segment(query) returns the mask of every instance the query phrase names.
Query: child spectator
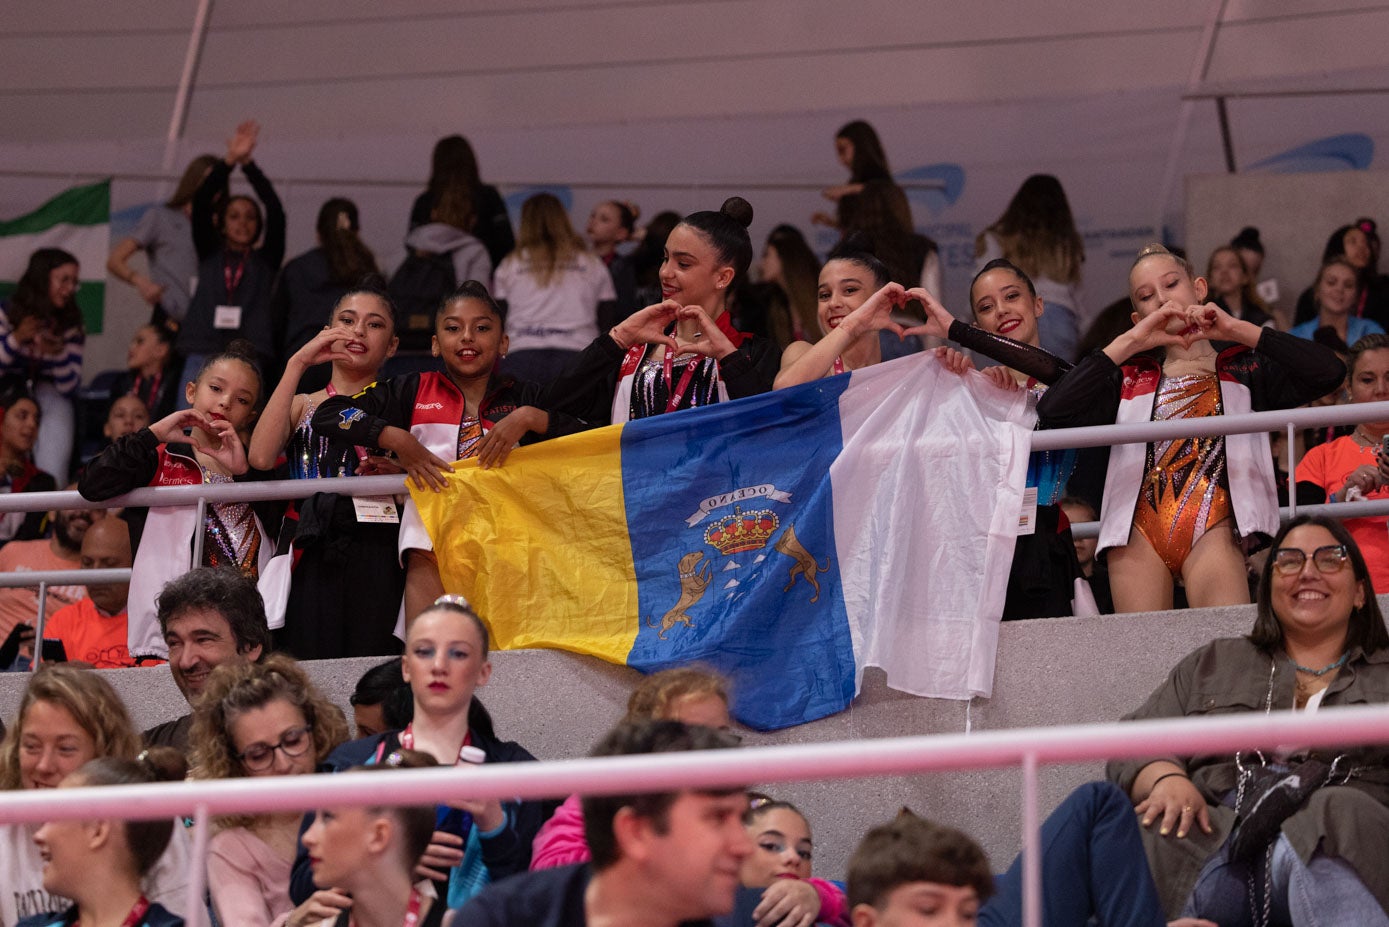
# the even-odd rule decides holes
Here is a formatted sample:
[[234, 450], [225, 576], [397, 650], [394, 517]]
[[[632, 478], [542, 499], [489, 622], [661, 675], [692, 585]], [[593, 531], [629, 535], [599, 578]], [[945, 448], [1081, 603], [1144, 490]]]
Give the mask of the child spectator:
[[[468, 280], [436, 312], [432, 353], [443, 360], [443, 371], [413, 373], [374, 383], [355, 395], [340, 395], [324, 399], [312, 417], [314, 431], [335, 441], [390, 451], [421, 489], [442, 490], [451, 461], [478, 457], [484, 467], [502, 464], [513, 446], [580, 430], [581, 422], [539, 409], [540, 388], [497, 373], [497, 366], [508, 345], [503, 312], [482, 284]], [[431, 541], [413, 504], [406, 505], [400, 519], [399, 550], [406, 573], [404, 616], [415, 615], [444, 593]]]
[[[240, 431], [254, 420], [261, 394], [261, 377], [253, 359], [241, 351], [251, 346], [233, 343], [231, 350], [208, 357], [195, 380], [186, 384], [185, 395], [190, 406], [116, 442], [90, 463], [77, 486], [84, 498], [101, 502], [143, 486], [229, 483], [249, 472]], [[196, 566], [226, 566], [255, 581], [273, 553], [262, 521], [249, 502], [225, 502], [208, 504], [201, 524], [197, 524], [197, 506], [187, 505], [151, 509], [143, 528], [133, 538], [137, 550], [129, 599], [131, 654], [136, 658], [165, 655], [165, 642], [155, 619], [155, 596], [165, 583]], [[204, 535], [201, 563], [191, 563], [193, 537], [200, 530]], [[267, 519], [279, 507], [263, 507]]]
[[597, 204], [591, 212], [585, 231], [591, 250], [607, 267], [612, 280], [615, 294], [615, 302], [609, 311], [601, 312], [598, 322], [599, 330], [605, 330], [641, 307], [637, 299], [636, 265], [632, 254], [619, 252], [618, 247], [633, 240], [637, 234], [636, 222], [641, 212], [636, 205], [628, 201], [608, 200]]
[[[215, 164], [198, 189], [193, 202], [192, 223], [194, 238], [202, 258], [198, 273], [198, 283], [175, 345], [186, 360], [181, 382], [189, 382], [201, 369], [208, 356], [226, 350], [235, 339], [249, 340], [261, 369], [275, 370], [277, 320], [273, 318], [272, 289], [285, 253], [285, 214], [272, 185], [252, 159], [258, 141], [259, 125], [252, 121], [240, 123], [229, 142], [225, 158]], [[238, 165], [261, 201], [243, 195], [231, 196], [218, 204], [218, 195], [226, 186], [227, 178]]]
[[[265, 592], [276, 600], [287, 594], [283, 626], [276, 624], [276, 646], [303, 660], [390, 654], [400, 649], [392, 632], [400, 606], [405, 574], [398, 566], [399, 515], [395, 499], [318, 494], [296, 503], [279, 543], [282, 550], [293, 531], [292, 571], [273, 580], [280, 589], [288, 582], [287, 592]], [[326, 324], [287, 361], [285, 372], [257, 422], [248, 453], [249, 465], [260, 470], [273, 469], [284, 451], [292, 479], [314, 479], [401, 471], [395, 464], [363, 447], [335, 442], [312, 429], [313, 416], [321, 403], [334, 396], [355, 396], [376, 381], [380, 367], [396, 350], [394, 309], [387, 297], [376, 289], [350, 289], [328, 315]], [[309, 371], [328, 370], [324, 387], [299, 391]], [[371, 583], [343, 583], [343, 576], [371, 576]], [[271, 570], [288, 569], [288, 562], [278, 560]]]

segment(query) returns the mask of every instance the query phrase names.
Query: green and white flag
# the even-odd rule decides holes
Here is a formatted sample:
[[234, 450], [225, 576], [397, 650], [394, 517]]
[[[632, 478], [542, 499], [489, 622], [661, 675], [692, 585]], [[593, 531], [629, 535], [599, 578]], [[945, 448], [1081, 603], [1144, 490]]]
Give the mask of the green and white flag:
[[31, 213], [8, 221], [0, 221], [0, 299], [7, 298], [26, 269], [31, 254], [39, 248], [52, 247], [64, 249], [78, 258], [80, 286], [76, 299], [82, 311], [87, 334], [102, 332], [106, 270], [105, 265], [110, 248], [110, 179], [95, 184], [72, 188], [53, 198]]

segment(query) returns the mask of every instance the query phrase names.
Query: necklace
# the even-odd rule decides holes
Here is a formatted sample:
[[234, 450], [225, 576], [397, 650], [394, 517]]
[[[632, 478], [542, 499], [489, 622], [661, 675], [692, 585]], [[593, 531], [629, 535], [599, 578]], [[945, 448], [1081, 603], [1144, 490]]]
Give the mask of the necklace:
[[1370, 437], [1368, 433], [1364, 431], [1362, 426], [1357, 426], [1352, 433], [1352, 435], [1356, 442], [1366, 447], [1375, 447], [1381, 442]]
[[1348, 658], [1348, 650], [1336, 661], [1320, 669], [1316, 669], [1304, 666], [1298, 663], [1290, 657], [1288, 658], [1297, 671], [1312, 675], [1316, 677], [1321, 677], [1334, 670], [1338, 669], [1345, 664]]

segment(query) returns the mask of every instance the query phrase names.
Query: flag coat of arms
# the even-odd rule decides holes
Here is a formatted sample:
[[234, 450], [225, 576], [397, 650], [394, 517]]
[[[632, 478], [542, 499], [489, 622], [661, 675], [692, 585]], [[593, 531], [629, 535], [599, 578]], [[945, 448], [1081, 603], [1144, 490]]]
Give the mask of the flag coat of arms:
[[1027, 393], [1001, 390], [976, 373], [953, 375], [929, 355], [916, 355], [794, 388], [604, 428], [515, 450], [503, 467], [482, 471], [473, 460], [457, 463], [443, 493], [411, 492], [435, 545], [445, 589], [464, 594], [488, 624], [498, 649], [549, 647], [585, 653], [648, 672], [699, 661], [731, 677], [736, 718], [755, 729], [775, 729], [824, 717], [847, 707], [859, 688], [863, 666], [882, 666], [892, 687], [918, 695], [962, 699], [990, 693], [998, 629], [1022, 500], [1033, 417]]
[[54, 247], [68, 251], [78, 259], [81, 286], [75, 297], [82, 314], [87, 334], [101, 333], [103, 327], [105, 266], [110, 246], [110, 180], [97, 183], [68, 189], [32, 212], [8, 221], [0, 221], [0, 299], [7, 298], [26, 269], [31, 254], [39, 248]]

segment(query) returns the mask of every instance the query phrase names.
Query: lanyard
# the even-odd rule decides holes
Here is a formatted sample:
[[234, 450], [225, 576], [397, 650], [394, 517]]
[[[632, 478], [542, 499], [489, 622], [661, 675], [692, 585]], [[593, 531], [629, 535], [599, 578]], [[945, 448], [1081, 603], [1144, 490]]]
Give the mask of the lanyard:
[[[358, 457], [360, 463], [364, 463], [369, 455], [366, 447], [359, 445], [354, 445], [354, 449]], [[325, 391], [328, 397], [335, 397], [339, 393], [330, 381], [325, 387]]]
[[665, 409], [666, 413], [675, 411], [678, 407], [690, 385], [696, 369], [702, 361], [698, 358], [692, 359], [688, 364], [680, 379], [678, 386], [673, 387], [673, 350], [666, 346], [663, 361], [663, 370], [665, 383], [669, 394]]
[[[146, 378], [138, 377], [133, 393], [144, 402], [153, 413], [162, 379], [162, 371], [148, 379], [149, 386], [147, 390], [144, 389]], [[146, 393], [148, 398], [141, 394]]]
[[[411, 894], [406, 913], [402, 922], [402, 927], [414, 927], [418, 924], [421, 905], [421, 896], [418, 890], [412, 888]], [[355, 924], [355, 921], [349, 919], [349, 924]]]
[[[413, 723], [406, 726], [400, 733], [398, 738], [400, 746], [404, 749], [415, 750], [413, 732]], [[466, 734], [459, 752], [458, 763], [464, 763], [468, 762], [465, 758], [464, 750], [471, 745], [471, 729]]]
[[846, 368], [842, 359], [842, 357], [836, 357], [833, 363], [831, 371], [832, 375], [837, 375], [846, 372]]
[[247, 261], [247, 255], [242, 253], [233, 273], [231, 261], [229, 253], [224, 258], [224, 282], [228, 301], [234, 303], [236, 291], [243, 277]]
[[141, 924], [150, 908], [150, 903], [144, 895], [142, 894], [125, 919], [122, 923], [121, 927], [136, 927]]

